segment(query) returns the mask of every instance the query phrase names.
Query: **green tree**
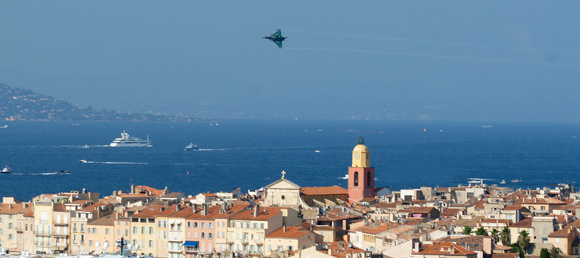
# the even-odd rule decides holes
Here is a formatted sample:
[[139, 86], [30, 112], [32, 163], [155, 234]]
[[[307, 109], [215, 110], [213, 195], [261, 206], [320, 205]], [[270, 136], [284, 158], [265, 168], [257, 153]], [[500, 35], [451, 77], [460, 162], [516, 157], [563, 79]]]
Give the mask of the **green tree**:
[[477, 235], [482, 235], [487, 236], [488, 234], [486, 229], [482, 227], [481, 227], [477, 229], [475, 233]]
[[493, 228], [491, 232], [491, 235], [495, 243], [498, 243], [499, 241], [499, 234], [500, 232], [495, 228]]
[[526, 230], [522, 230], [524, 231], [521, 231], [519, 236], [517, 242], [524, 252], [528, 249], [527, 248], [530, 244], [530, 237], [527, 231]]
[[550, 253], [547, 248], [542, 248], [540, 254], [540, 258], [550, 258]]
[[473, 229], [469, 226], [465, 226], [463, 229], [463, 234], [467, 235], [471, 234], [472, 230]]
[[525, 254], [521, 247], [520, 247], [518, 243], [514, 243], [512, 244], [508, 244], [508, 246], [512, 247], [511, 253], [517, 253], [519, 254], [519, 258], [525, 258]]
[[562, 252], [559, 248], [553, 247], [552, 247], [549, 252], [550, 258], [561, 258], [562, 256]]
[[511, 242], [511, 234], [510, 230], [507, 226], [503, 228], [500, 235], [500, 239], [503, 245], [509, 245]]

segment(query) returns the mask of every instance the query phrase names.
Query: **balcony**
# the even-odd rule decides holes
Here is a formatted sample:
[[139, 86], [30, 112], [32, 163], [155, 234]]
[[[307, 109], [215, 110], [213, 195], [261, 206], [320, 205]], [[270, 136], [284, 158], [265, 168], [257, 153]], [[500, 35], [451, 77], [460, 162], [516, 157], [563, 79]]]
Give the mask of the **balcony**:
[[50, 249], [57, 249], [61, 250], [67, 247], [68, 246], [66, 242], [61, 242], [57, 243], [52, 243], [50, 247], [52, 248]]
[[56, 222], [56, 221], [52, 223], [56, 226], [67, 226], [69, 225], [68, 222]]
[[38, 236], [51, 236], [51, 231], [43, 231], [37, 230], [39, 231], [34, 231], [34, 234]]
[[15, 230], [18, 232], [23, 232], [24, 230], [24, 228], [22, 227], [17, 227], [19, 226], [15, 227]]
[[55, 234], [52, 235], [59, 236], [67, 236], [69, 235], [68, 231], [62, 232], [57, 232], [59, 231], [53, 233]]

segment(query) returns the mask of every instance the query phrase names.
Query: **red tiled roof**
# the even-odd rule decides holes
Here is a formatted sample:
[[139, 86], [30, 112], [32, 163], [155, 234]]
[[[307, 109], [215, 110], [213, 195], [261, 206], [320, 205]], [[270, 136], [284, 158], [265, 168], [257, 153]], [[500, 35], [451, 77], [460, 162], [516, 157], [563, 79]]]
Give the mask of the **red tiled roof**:
[[302, 187], [300, 190], [301, 194], [306, 195], [346, 195], [348, 194], [348, 190], [336, 185], [335, 186], [323, 187]]
[[464, 255], [477, 254], [477, 253], [466, 249], [456, 244], [448, 242], [437, 242], [430, 245], [425, 243], [422, 250], [418, 252], [413, 252], [412, 254], [435, 255]]
[[283, 225], [283, 227], [271, 233], [266, 236], [268, 238], [288, 238], [297, 239], [309, 233], [310, 231], [301, 227], [285, 227], [285, 229]]
[[231, 220], [269, 220], [274, 217], [282, 213], [280, 208], [278, 207], [259, 207], [260, 210], [258, 215], [254, 217], [253, 212], [254, 214], [254, 209], [251, 209], [243, 211], [236, 215], [231, 218]]

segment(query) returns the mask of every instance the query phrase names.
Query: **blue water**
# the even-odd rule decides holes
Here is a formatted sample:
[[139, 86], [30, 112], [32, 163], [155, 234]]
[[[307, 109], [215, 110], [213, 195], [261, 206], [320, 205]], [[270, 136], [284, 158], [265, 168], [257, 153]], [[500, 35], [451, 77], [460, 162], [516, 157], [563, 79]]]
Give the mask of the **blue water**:
[[[265, 186], [280, 178], [282, 169], [287, 172], [286, 178], [301, 186], [348, 186], [343, 178], [350, 166], [352, 150], [362, 135], [371, 153], [371, 165], [375, 167], [376, 186], [396, 189], [426, 186], [449, 186], [466, 185], [469, 178], [486, 178], [489, 185], [505, 180], [510, 188], [534, 188], [562, 182], [574, 184], [580, 176], [580, 124], [548, 123], [492, 123], [493, 127], [486, 127], [490, 123], [476, 122], [387, 122], [365, 121], [328, 121], [226, 120], [219, 122], [219, 126], [201, 123], [145, 122], [2, 122], [10, 127], [0, 130], [0, 166], [7, 164], [13, 169], [13, 173], [0, 175], [0, 196], [13, 196], [22, 200], [29, 200], [40, 194], [84, 189], [109, 195], [115, 190], [129, 191], [130, 184], [139, 184], [191, 194], [208, 191], [228, 191], [239, 187], [244, 191]], [[107, 145], [124, 130], [138, 138], [150, 137], [154, 144], [153, 148], [112, 148]], [[199, 146], [201, 151], [185, 152], [184, 147], [192, 141]], [[51, 173], [57, 169], [71, 170], [71, 175], [58, 175]], [[511, 183], [511, 179], [521, 179], [522, 183]], [[79, 159], [86, 159], [90, 163], [80, 163]]]

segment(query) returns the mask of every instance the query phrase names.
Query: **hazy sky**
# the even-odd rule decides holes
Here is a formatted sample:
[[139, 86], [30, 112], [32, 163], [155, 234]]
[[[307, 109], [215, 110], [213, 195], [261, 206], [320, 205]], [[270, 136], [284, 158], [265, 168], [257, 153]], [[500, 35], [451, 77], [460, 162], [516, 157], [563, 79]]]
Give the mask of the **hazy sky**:
[[[354, 118], [385, 119], [485, 120], [580, 121], [580, 35], [578, 31], [580, 2], [576, 1], [13, 1], [0, 0], [0, 83], [29, 89], [83, 106], [141, 112], [148, 111], [206, 117]], [[274, 32], [278, 27], [287, 38], [281, 50], [273, 42], [260, 38]]]

